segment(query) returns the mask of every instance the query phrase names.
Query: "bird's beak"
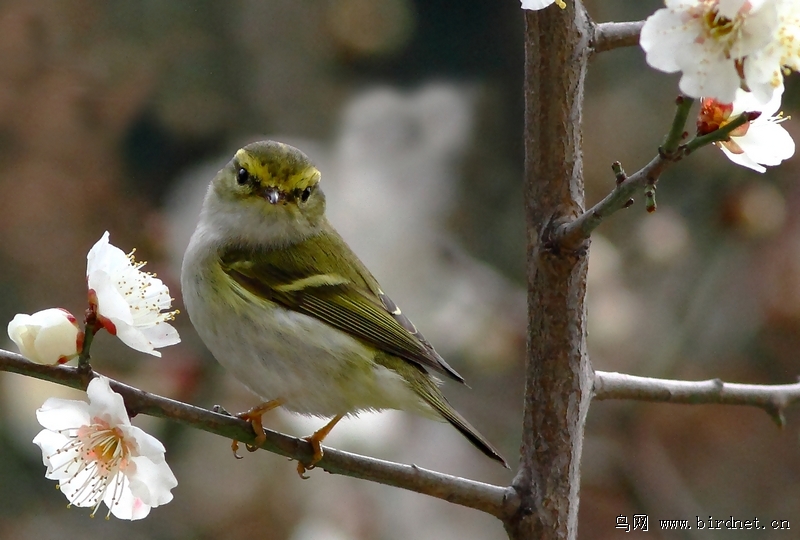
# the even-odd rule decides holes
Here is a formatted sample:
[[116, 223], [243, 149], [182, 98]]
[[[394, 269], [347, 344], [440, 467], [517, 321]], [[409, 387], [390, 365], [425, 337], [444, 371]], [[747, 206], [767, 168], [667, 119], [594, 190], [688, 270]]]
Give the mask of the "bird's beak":
[[265, 199], [269, 201], [273, 205], [278, 203], [281, 198], [281, 194], [279, 190], [275, 186], [271, 186], [264, 189], [263, 195]]

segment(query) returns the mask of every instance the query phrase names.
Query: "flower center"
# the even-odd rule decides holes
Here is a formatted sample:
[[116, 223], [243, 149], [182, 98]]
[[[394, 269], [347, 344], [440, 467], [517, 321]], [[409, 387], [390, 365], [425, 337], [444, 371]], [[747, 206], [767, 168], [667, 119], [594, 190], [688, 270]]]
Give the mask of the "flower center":
[[717, 43], [721, 46], [725, 56], [729, 58], [741, 35], [744, 21], [749, 11], [749, 3], [745, 3], [733, 19], [729, 18], [719, 13], [719, 0], [703, 0], [698, 7], [695, 8], [694, 15], [702, 20], [705, 36], [700, 38], [700, 42], [709, 39]]
[[705, 12], [704, 19], [708, 33], [713, 39], [720, 40], [726, 37], [734, 31], [735, 21], [720, 15], [716, 7], [714, 7]]
[[123, 434], [118, 427], [111, 428], [103, 423], [99, 423], [86, 426], [82, 426], [78, 431], [77, 437], [80, 442], [85, 461], [95, 461], [98, 467], [108, 471], [127, 462], [130, 452], [124, 441]]
[[122, 494], [122, 489], [126, 480], [123, 473], [129, 464], [131, 449], [122, 432], [118, 427], [110, 427], [108, 423], [96, 418], [95, 423], [70, 430], [61, 430], [62, 433], [74, 433], [67, 444], [56, 453], [75, 452], [73, 459], [62, 464], [61, 468], [73, 469], [73, 474], [59, 483], [61, 489], [69, 489], [75, 493], [72, 502], [79, 506], [90, 506], [94, 508], [91, 514], [93, 518], [102, 500], [106, 498], [107, 491], [113, 488], [111, 500], [107, 503], [109, 507], [109, 515], [113, 504], [117, 503]]

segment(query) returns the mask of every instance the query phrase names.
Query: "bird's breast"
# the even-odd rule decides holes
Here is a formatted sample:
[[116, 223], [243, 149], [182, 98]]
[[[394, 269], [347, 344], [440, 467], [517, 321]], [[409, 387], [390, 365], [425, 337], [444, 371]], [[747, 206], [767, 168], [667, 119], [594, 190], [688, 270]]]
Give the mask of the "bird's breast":
[[257, 297], [240, 286], [224, 272], [219, 264], [212, 264], [194, 272], [184, 271], [182, 278], [184, 300], [191, 320], [201, 338], [218, 361], [238, 379], [264, 400], [282, 398], [285, 407], [296, 412], [324, 416], [390, 408], [415, 410], [424, 414], [428, 410], [400, 375], [375, 363], [376, 350], [347, 334], [311, 317]]

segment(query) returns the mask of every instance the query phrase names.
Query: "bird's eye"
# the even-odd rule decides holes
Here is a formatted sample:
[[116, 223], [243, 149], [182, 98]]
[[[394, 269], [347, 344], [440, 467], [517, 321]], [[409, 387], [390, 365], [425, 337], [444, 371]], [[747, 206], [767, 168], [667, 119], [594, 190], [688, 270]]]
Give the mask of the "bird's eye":
[[310, 196], [312, 189], [311, 187], [307, 187], [302, 191], [301, 196], [301, 201], [306, 202]]
[[246, 184], [249, 180], [250, 176], [248, 172], [245, 168], [239, 168], [237, 172], [237, 182], [241, 185], [242, 185]]

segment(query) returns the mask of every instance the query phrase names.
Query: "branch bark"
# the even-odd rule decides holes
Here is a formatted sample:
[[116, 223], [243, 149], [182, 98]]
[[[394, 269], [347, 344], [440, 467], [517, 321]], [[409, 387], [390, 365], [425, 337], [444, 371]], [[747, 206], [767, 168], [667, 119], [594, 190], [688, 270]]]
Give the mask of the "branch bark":
[[592, 44], [593, 52], [602, 52], [612, 50], [617, 48], [634, 46], [638, 45], [641, 30], [644, 25], [644, 21], [637, 21], [635, 22], [620, 22], [622, 23], [611, 22], [596, 24]]
[[584, 210], [584, 186], [582, 173], [581, 118], [585, 76], [590, 50], [591, 24], [580, 1], [568, 2], [565, 10], [551, 9], [525, 12], [525, 165], [524, 194], [526, 211], [528, 280], [529, 336], [525, 377], [524, 415], [520, 467], [513, 484], [522, 501], [520, 510], [503, 522], [511, 539], [559, 539], [576, 537], [580, 479], [580, 464], [584, 426], [592, 391], [591, 369], [586, 349], [585, 303], [588, 238], [574, 249], [567, 249], [552, 238], [559, 224], [573, 220]]
[[[323, 458], [315, 466], [330, 473], [363, 479], [428, 495], [453, 503], [483, 511], [503, 519], [517, 510], [519, 501], [515, 491], [509, 487], [501, 487], [427, 470], [415, 465], [400, 464], [362, 456], [325, 447]], [[146, 392], [119, 382], [111, 380], [111, 388], [122, 396], [130, 415], [143, 414], [175, 421], [194, 428], [249, 444], [254, 444], [255, 435], [249, 422]], [[35, 364], [12, 352], [0, 350], [0, 370], [33, 377], [84, 391], [89, 380], [78, 368]], [[307, 441], [265, 429], [267, 440], [260, 448], [296, 460], [310, 461], [312, 449]]]
[[781, 428], [785, 423], [784, 412], [787, 407], [800, 401], [800, 383], [777, 385], [759, 385], [724, 382], [719, 379], [714, 379], [703, 381], [688, 381], [650, 378], [611, 372], [595, 371], [594, 399], [598, 400], [621, 399], [658, 402], [688, 404], [716, 404], [750, 406], [763, 408]]
[[[800, 383], [776, 385], [762, 385], [731, 383], [715, 379], [703, 381], [687, 381], [649, 378], [612, 372], [596, 371], [594, 375], [593, 397], [596, 401], [613, 399], [685, 404], [714, 404], [758, 407], [766, 411], [779, 426], [784, 426], [784, 410], [800, 401]], [[413, 465], [399, 464], [326, 448], [323, 460], [316, 466], [329, 472], [380, 483], [436, 497], [453, 503], [483, 511], [507, 521], [525, 510], [515, 488], [496, 486], [427, 470]], [[248, 422], [153, 394], [112, 380], [111, 387], [123, 396], [130, 415], [143, 414], [166, 419], [245, 443], [253, 443], [254, 435]], [[32, 377], [69, 387], [84, 390], [88, 381], [79, 369], [66, 366], [48, 366], [33, 363], [12, 352], [0, 350], [0, 370]], [[312, 452], [306, 441], [265, 429], [267, 439], [262, 449], [294, 459], [308, 460]]]

